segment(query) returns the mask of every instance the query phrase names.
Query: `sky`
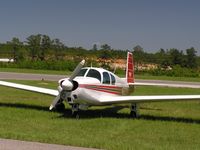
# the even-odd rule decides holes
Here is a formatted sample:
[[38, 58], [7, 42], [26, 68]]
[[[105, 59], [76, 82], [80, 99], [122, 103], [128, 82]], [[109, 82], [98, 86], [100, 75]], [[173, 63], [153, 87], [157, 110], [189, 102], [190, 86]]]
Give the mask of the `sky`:
[[176, 48], [180, 50], [184, 50], [194, 46], [200, 56], [200, 0], [1, 0], [0, 9], [0, 43], [9, 41], [14, 37], [18, 37], [21, 41], [25, 41], [27, 37], [33, 34], [46, 34], [53, 38], [59, 38], [67, 46], [78, 47], [80, 46], [91, 50], [93, 44], [101, 45], [106, 43], [115, 49], [127, 49], [132, 50], [135, 46], [139, 45], [147, 52], [156, 52], [161, 48], [165, 49]]

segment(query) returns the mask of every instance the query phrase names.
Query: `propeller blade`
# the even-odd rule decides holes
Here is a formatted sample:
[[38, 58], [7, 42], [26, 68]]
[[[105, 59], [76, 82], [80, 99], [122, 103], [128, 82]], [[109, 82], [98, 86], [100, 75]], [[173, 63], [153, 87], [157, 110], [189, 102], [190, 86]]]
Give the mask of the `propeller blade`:
[[49, 110], [53, 110], [51, 109], [55, 108], [56, 105], [60, 99], [60, 92], [58, 95], [53, 101], [49, 108]]
[[[59, 86], [58, 89], [59, 93], [58, 95], [53, 101], [49, 108], [49, 110], [51, 110], [56, 107], [56, 105], [59, 101], [61, 99], [61, 95], [62, 91], [70, 89], [73, 85], [72, 85], [71, 81], [72, 83], [72, 81], [77, 75], [80, 71], [83, 66], [84, 66], [85, 62], [85, 60], [82, 60], [77, 66], [70, 77], [68, 81], [70, 81], [70, 82], [64, 81], [63, 83], [63, 87]], [[65, 93], [67, 94], [66, 97], [72, 93], [70, 92]]]
[[85, 60], [82, 60], [77, 66], [73, 72], [69, 79], [69, 81], [72, 81], [77, 75], [80, 71], [83, 66], [84, 66], [85, 62]]

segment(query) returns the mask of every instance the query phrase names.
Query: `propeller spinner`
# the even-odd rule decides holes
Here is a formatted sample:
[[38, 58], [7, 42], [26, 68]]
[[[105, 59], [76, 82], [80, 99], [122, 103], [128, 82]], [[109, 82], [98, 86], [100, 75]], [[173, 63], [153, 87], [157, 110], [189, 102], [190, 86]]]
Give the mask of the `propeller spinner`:
[[58, 90], [59, 94], [58, 95], [53, 101], [49, 108], [49, 110], [51, 110], [56, 107], [57, 103], [61, 100], [61, 94], [64, 90], [66, 94], [68, 97], [71, 93], [71, 92], [74, 88], [74, 84], [73, 80], [78, 74], [84, 65], [85, 64], [85, 60], [82, 60], [77, 66], [69, 78], [70, 79], [67, 79], [61, 82], [59, 88], [58, 86]]

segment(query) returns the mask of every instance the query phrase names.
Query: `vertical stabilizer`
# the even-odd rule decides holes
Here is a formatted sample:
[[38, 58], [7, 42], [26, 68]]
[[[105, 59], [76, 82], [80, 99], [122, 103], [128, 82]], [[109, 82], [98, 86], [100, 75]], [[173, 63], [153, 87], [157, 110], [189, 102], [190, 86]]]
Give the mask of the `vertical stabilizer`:
[[133, 54], [130, 52], [128, 52], [127, 55], [127, 62], [126, 71], [126, 75], [127, 83], [134, 83], [134, 67], [133, 58]]

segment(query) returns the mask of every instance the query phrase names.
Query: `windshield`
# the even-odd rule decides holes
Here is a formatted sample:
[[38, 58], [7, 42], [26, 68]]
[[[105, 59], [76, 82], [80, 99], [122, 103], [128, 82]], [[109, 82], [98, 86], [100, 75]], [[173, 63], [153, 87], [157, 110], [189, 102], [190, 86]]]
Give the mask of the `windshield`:
[[98, 79], [101, 83], [101, 75], [97, 70], [91, 69], [90, 69], [87, 75], [87, 77], [92, 77]]
[[77, 76], [84, 76], [87, 70], [88, 69], [81, 69], [81, 70], [78, 74]]

